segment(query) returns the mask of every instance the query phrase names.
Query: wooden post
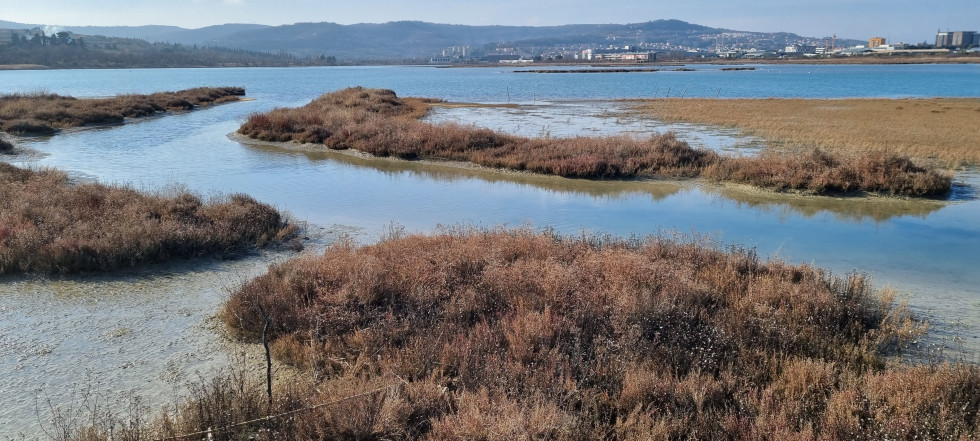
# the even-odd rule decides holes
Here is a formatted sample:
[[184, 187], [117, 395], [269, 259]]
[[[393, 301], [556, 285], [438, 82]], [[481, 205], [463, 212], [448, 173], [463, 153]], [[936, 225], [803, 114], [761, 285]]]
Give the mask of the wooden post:
[[261, 300], [257, 299], [257, 303], [260, 311], [265, 321], [262, 335], [262, 339], [265, 351], [266, 363], [267, 390], [268, 402], [271, 408], [272, 402], [272, 387], [271, 364], [271, 358], [268, 340], [268, 329], [272, 320], [265, 311], [262, 305]]

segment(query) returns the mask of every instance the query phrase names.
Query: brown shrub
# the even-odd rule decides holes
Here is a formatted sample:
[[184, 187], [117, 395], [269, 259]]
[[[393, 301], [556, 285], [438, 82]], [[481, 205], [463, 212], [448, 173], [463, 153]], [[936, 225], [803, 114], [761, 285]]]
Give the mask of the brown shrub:
[[[223, 315], [227, 324], [242, 336], [255, 339], [263, 328], [258, 301], [273, 318], [272, 338], [280, 358], [318, 373], [320, 389], [338, 387], [350, 394], [364, 388], [347, 386], [353, 376], [373, 385], [395, 375], [411, 386], [432, 389], [432, 405], [414, 419], [382, 415], [401, 415], [378, 404], [349, 411], [374, 420], [353, 420], [339, 409], [317, 417], [313, 439], [426, 436], [432, 439], [504, 439], [534, 437], [545, 439], [758, 439], [809, 439], [950, 438], [978, 436], [980, 372], [975, 366], [905, 367], [887, 365], [882, 350], [901, 346], [923, 330], [887, 294], [877, 295], [860, 274], [838, 279], [810, 266], [760, 261], [753, 253], [741, 250], [721, 251], [702, 241], [681, 242], [660, 238], [627, 241], [589, 237], [573, 239], [521, 230], [476, 231], [459, 228], [431, 236], [407, 236], [359, 248], [347, 243], [336, 244], [319, 257], [303, 257], [275, 266], [231, 295]], [[340, 433], [323, 427], [350, 427]]]
[[214, 254], [231, 256], [248, 247], [285, 240], [295, 232], [295, 226], [288, 225], [278, 211], [243, 194], [206, 204], [196, 196], [185, 193], [170, 197], [143, 194], [125, 187], [96, 184], [71, 185], [63, 173], [51, 170], [33, 171], [0, 163], [0, 274], [25, 272], [66, 273], [85, 271], [103, 271], [178, 258]]
[[918, 196], [934, 196], [947, 194], [951, 188], [951, 175], [935, 170], [917, 166], [909, 158], [878, 152], [873, 152], [857, 155], [833, 155], [817, 148], [799, 155], [766, 153], [758, 157], [726, 158], [705, 171], [704, 176], [714, 179], [744, 183], [779, 190], [798, 190], [820, 194], [843, 194], [861, 191], [895, 195]]
[[585, 137], [531, 139], [453, 124], [431, 125], [417, 120], [427, 112], [431, 100], [397, 97], [393, 91], [357, 87], [326, 94], [297, 109], [276, 109], [263, 114], [253, 114], [238, 132], [262, 141], [317, 143], [331, 149], [354, 149], [378, 156], [410, 159], [429, 158], [470, 162], [489, 167], [555, 175], [572, 178], [614, 179], [629, 178], [699, 177], [738, 182], [779, 190], [797, 190], [820, 194], [831, 193], [872, 192], [913, 196], [931, 196], [947, 194], [951, 186], [951, 176], [917, 166], [906, 158], [880, 153], [870, 153], [846, 157], [815, 150], [802, 155], [770, 154], [757, 158], [725, 158], [709, 150], [692, 148], [669, 133], [641, 140], [624, 137], [589, 138]]
[[178, 110], [189, 110], [198, 106], [234, 101], [246, 93], [243, 88], [231, 87], [205, 88], [204, 87], [174, 92], [162, 92], [146, 95], [121, 95], [111, 98], [79, 99], [52, 94], [17, 94], [0, 96], [0, 131], [21, 135], [28, 134], [51, 134], [62, 128], [78, 127], [88, 124], [109, 124], [122, 122], [126, 118], [133, 118], [149, 116], [160, 112]]
[[300, 109], [275, 109], [264, 114], [253, 114], [238, 131], [244, 135], [267, 141], [294, 141], [306, 143], [321, 143], [332, 149], [355, 149], [379, 156], [405, 159], [434, 158], [473, 162], [484, 166], [584, 178], [624, 178], [640, 176], [694, 176], [698, 168], [715, 161], [717, 155], [709, 151], [692, 149], [669, 134], [642, 141], [624, 137], [601, 139], [583, 137], [566, 139], [529, 139], [451, 124], [435, 126], [418, 121], [428, 110], [431, 99], [398, 98], [393, 91], [357, 87], [323, 95]]

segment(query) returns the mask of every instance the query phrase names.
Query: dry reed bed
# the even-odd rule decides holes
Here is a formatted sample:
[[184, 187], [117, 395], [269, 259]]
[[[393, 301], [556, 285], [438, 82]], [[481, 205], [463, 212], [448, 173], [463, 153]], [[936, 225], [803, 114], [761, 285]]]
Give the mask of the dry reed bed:
[[401, 99], [391, 90], [352, 88], [323, 95], [304, 107], [293, 109], [275, 109], [265, 114], [253, 114], [239, 130], [241, 134], [263, 141], [317, 143], [331, 149], [354, 149], [378, 156], [408, 159], [429, 158], [471, 162], [483, 166], [577, 178], [609, 179], [699, 177], [750, 184], [780, 190], [795, 190], [818, 194], [870, 192], [911, 196], [935, 196], [949, 193], [951, 177], [935, 170], [917, 166], [905, 158], [879, 153], [840, 155], [817, 151], [801, 155], [771, 155], [764, 158], [727, 158], [705, 149], [695, 149], [668, 133], [640, 141], [626, 137], [525, 138], [454, 124], [431, 125], [418, 120], [435, 100], [412, 98]]
[[890, 99], [716, 99], [689, 98], [685, 99], [662, 99], [641, 101], [636, 106], [636, 111], [667, 121], [681, 121], [733, 127], [787, 146], [816, 146], [837, 152], [858, 151], [873, 151], [935, 159], [948, 164], [980, 163], [980, 99], [970, 98]]
[[219, 377], [199, 386], [179, 411], [143, 428], [165, 438], [325, 402], [331, 405], [216, 433], [215, 439], [433, 439], [553, 439], [557, 440], [708, 439], [854, 440], [869, 439], [972, 439], [980, 435], [980, 369], [971, 365], [898, 366], [887, 363], [882, 354], [909, 341], [923, 331], [889, 295], [875, 292], [862, 275], [835, 277], [811, 266], [760, 261], [754, 253], [736, 248], [725, 252], [702, 240], [570, 238], [521, 229], [484, 231], [453, 229], [434, 234], [390, 238], [372, 246], [334, 245], [321, 256], [301, 257], [276, 266], [233, 293], [222, 315], [227, 325], [246, 338], [258, 339], [264, 326], [260, 305], [271, 318], [272, 348], [277, 360], [306, 369], [313, 384], [280, 389], [272, 405], [266, 403], [262, 387]]
[[160, 112], [180, 110], [190, 110], [195, 107], [238, 100], [246, 91], [241, 87], [202, 87], [175, 92], [161, 92], [145, 95], [121, 95], [111, 98], [102, 98], [80, 99], [52, 94], [41, 93], [0, 95], [0, 131], [19, 135], [32, 134], [51, 134], [62, 128], [78, 127], [90, 124], [106, 124], [122, 122], [126, 118], [133, 118], [149, 116]]
[[52, 170], [32, 171], [0, 162], [0, 274], [28, 272], [45, 273], [71, 273], [83, 271], [103, 271], [172, 259], [210, 254], [233, 255], [247, 248], [285, 240], [294, 235], [295, 227], [286, 223], [278, 211], [245, 195], [237, 194], [207, 203], [186, 192], [168, 197], [144, 194], [126, 187], [95, 184], [72, 185], [64, 173]]

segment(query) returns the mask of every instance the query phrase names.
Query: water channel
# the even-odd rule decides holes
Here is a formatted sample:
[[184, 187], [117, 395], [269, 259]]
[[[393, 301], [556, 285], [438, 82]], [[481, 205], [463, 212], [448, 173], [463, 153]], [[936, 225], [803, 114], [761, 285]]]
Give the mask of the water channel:
[[[0, 73], [0, 93], [44, 90], [79, 97], [227, 85], [247, 87], [249, 101], [107, 127], [72, 130], [53, 137], [14, 139], [37, 153], [10, 160], [20, 165], [62, 168], [76, 177], [158, 191], [178, 185], [204, 195], [242, 191], [290, 212], [295, 219], [311, 224], [311, 250], [341, 234], [369, 244], [395, 223], [410, 231], [428, 232], [440, 225], [529, 225], [574, 234], [584, 231], [619, 235], [680, 234], [708, 235], [723, 244], [755, 248], [761, 256], [816, 264], [838, 274], [854, 271], [870, 273], [878, 285], [893, 287], [934, 329], [921, 346], [929, 351], [944, 346], [946, 356], [976, 361], [980, 343], [980, 204], [980, 171], [959, 170], [956, 189], [948, 201], [783, 196], [749, 189], [681, 181], [636, 182], [576, 180], [379, 159], [240, 143], [229, 137], [250, 113], [303, 104], [324, 92], [355, 85], [392, 88], [401, 95], [431, 96], [454, 101], [519, 104], [518, 108], [484, 107], [436, 109], [429, 121], [479, 125], [529, 136], [595, 136], [623, 133], [638, 137], [669, 130], [688, 142], [732, 154], [753, 154], [761, 143], [734, 131], [624, 117], [618, 98], [648, 97], [667, 89], [685, 90], [688, 96], [793, 96], [830, 98], [848, 96], [975, 96], [980, 66], [760, 66], [757, 71], [725, 72], [710, 66], [693, 66], [696, 71], [589, 75], [516, 74], [506, 69], [440, 69], [421, 67], [47, 71]], [[156, 405], [166, 404], [183, 383], [235, 361], [243, 348], [222, 339], [216, 314], [228, 288], [262, 272], [269, 263], [290, 257], [283, 253], [260, 253], [238, 261], [199, 260], [145, 268], [118, 275], [63, 278], [17, 277], [0, 279], [0, 372], [0, 426], [10, 435], [36, 432], [48, 416], [45, 402], [66, 403], [87, 386], [117, 395], [137, 389]], [[931, 81], [912, 81], [926, 74]]]

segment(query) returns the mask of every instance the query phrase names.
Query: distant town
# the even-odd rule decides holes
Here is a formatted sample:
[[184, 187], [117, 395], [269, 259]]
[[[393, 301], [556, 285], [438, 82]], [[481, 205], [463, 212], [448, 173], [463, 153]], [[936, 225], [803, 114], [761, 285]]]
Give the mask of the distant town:
[[847, 45], [838, 43], [836, 35], [822, 39], [805, 38], [780, 48], [771, 48], [772, 38], [761, 38], [759, 33], [735, 32], [701, 36], [720, 42], [713, 48], [695, 47], [666, 43], [642, 43], [635, 45], [595, 45], [588, 47], [510, 45], [501, 43], [487, 53], [477, 56], [469, 46], [456, 46], [448, 48], [429, 60], [431, 64], [483, 63], [520, 64], [546, 61], [551, 62], [641, 62], [704, 59], [776, 59], [844, 57], [874, 55], [882, 56], [895, 55], [915, 56], [920, 55], [980, 54], [980, 33], [973, 31], [937, 31], [934, 44], [923, 43], [909, 44], [903, 42], [889, 43], [885, 37], [875, 36], [869, 38], [866, 44]]

